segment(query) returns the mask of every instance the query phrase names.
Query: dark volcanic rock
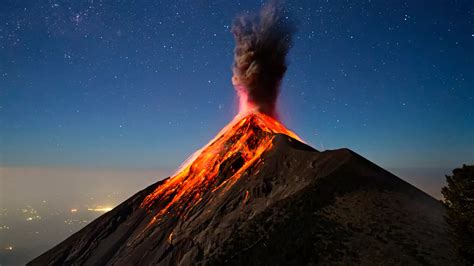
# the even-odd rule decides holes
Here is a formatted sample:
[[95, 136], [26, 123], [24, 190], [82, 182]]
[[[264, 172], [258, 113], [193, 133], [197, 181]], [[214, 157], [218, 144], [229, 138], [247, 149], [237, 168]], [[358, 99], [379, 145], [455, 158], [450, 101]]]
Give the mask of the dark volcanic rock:
[[[227, 190], [205, 191], [200, 202], [184, 216], [174, 216], [171, 209], [158, 223], [149, 223], [160, 210], [162, 203], [148, 209], [139, 207], [144, 198], [164, 181], [159, 182], [138, 193], [111, 211], [101, 216], [83, 229], [32, 261], [29, 265], [55, 265], [74, 264], [97, 265], [144, 265], [148, 264], [177, 265], [201, 264], [206, 265], [309, 265], [313, 264], [414, 265], [456, 265], [461, 263], [451, 251], [443, 218], [445, 210], [443, 205], [423, 192], [349, 150], [345, 149], [320, 152], [284, 135], [276, 135], [272, 149], [264, 154], [261, 160], [251, 167]], [[222, 182], [243, 165], [242, 158], [237, 154], [220, 165], [218, 181]]]

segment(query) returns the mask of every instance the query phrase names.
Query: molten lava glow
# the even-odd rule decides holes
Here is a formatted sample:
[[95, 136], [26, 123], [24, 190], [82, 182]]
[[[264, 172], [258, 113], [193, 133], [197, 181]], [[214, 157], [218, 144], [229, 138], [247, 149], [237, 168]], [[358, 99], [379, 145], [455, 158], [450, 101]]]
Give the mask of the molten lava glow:
[[212, 140], [204, 147], [187, 160], [178, 172], [145, 198], [141, 206], [148, 208], [157, 203], [161, 208], [159, 212], [152, 220], [150, 224], [160, 219], [162, 215], [169, 213], [186, 216], [186, 212], [202, 200], [202, 196], [207, 190], [216, 193], [229, 189], [249, 167], [255, 163], [263, 163], [260, 156], [271, 147], [275, 132], [300, 140], [296, 134], [286, 128], [279, 122], [270, 116], [257, 112], [241, 112]]

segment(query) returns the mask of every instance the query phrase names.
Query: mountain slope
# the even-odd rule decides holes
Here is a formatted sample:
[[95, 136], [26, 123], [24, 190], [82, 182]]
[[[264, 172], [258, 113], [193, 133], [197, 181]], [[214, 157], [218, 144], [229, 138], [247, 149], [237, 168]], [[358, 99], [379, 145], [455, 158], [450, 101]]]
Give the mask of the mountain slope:
[[[230, 142], [222, 141], [224, 150], [216, 151], [212, 146], [226, 135], [222, 133], [202, 151], [200, 156], [210, 150], [218, 162], [216, 176], [192, 175], [193, 167], [199, 159], [188, 166], [190, 172], [179, 182], [163, 190], [176, 177], [159, 182], [139, 192], [113, 210], [101, 216], [83, 229], [31, 262], [30, 265], [57, 265], [70, 264], [103, 265], [158, 264], [162, 265], [219, 264], [245, 265], [328, 264], [386, 264], [435, 265], [460, 264], [455, 255], [451, 253], [443, 216], [445, 211], [442, 204], [421, 191], [351, 151], [346, 149], [319, 152], [289, 136], [265, 130], [264, 126], [252, 118], [242, 127], [234, 125]], [[260, 139], [271, 141], [255, 160], [240, 152], [221, 158], [240, 139], [250, 131]], [[236, 128], [244, 130], [236, 138]], [[211, 167], [205, 169], [209, 172], [215, 168]], [[186, 193], [179, 192], [186, 188]]]

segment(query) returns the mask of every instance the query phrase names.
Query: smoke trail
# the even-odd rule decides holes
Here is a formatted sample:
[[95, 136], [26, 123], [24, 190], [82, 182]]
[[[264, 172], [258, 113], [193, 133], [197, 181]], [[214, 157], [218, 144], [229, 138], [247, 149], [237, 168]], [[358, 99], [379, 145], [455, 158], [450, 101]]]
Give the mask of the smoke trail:
[[290, 21], [281, 4], [276, 2], [271, 2], [263, 7], [259, 15], [246, 14], [236, 19], [231, 30], [234, 36], [236, 44], [234, 55], [233, 73], [232, 82], [236, 89], [239, 95], [241, 104], [241, 112], [252, 107], [271, 116], [276, 116], [276, 101], [278, 96], [280, 83], [287, 68], [285, 58], [292, 45], [292, 36], [295, 31], [294, 24]]

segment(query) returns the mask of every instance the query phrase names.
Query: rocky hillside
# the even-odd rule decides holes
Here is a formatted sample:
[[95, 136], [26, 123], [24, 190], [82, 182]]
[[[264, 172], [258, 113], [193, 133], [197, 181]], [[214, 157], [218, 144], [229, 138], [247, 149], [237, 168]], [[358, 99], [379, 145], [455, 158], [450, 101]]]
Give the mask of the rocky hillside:
[[[443, 205], [423, 192], [348, 149], [333, 150], [320, 152], [284, 134], [274, 134], [272, 146], [231, 185], [217, 190], [213, 187], [203, 191], [198, 201], [184, 213], [174, 214], [172, 208], [165, 214], [158, 215], [166, 202], [158, 201], [145, 209], [142, 204], [146, 197], [167, 181], [161, 181], [139, 192], [113, 210], [103, 215], [58, 245], [32, 261], [29, 265], [61, 265], [65, 264], [106, 265], [190, 265], [194, 264], [211, 265], [223, 264], [242, 265], [307, 265], [311, 264], [418, 265], [455, 265], [460, 263], [451, 251], [443, 218], [445, 210]], [[222, 180], [230, 177], [242, 163], [242, 159], [237, 156], [224, 161], [219, 167], [218, 177]]]

